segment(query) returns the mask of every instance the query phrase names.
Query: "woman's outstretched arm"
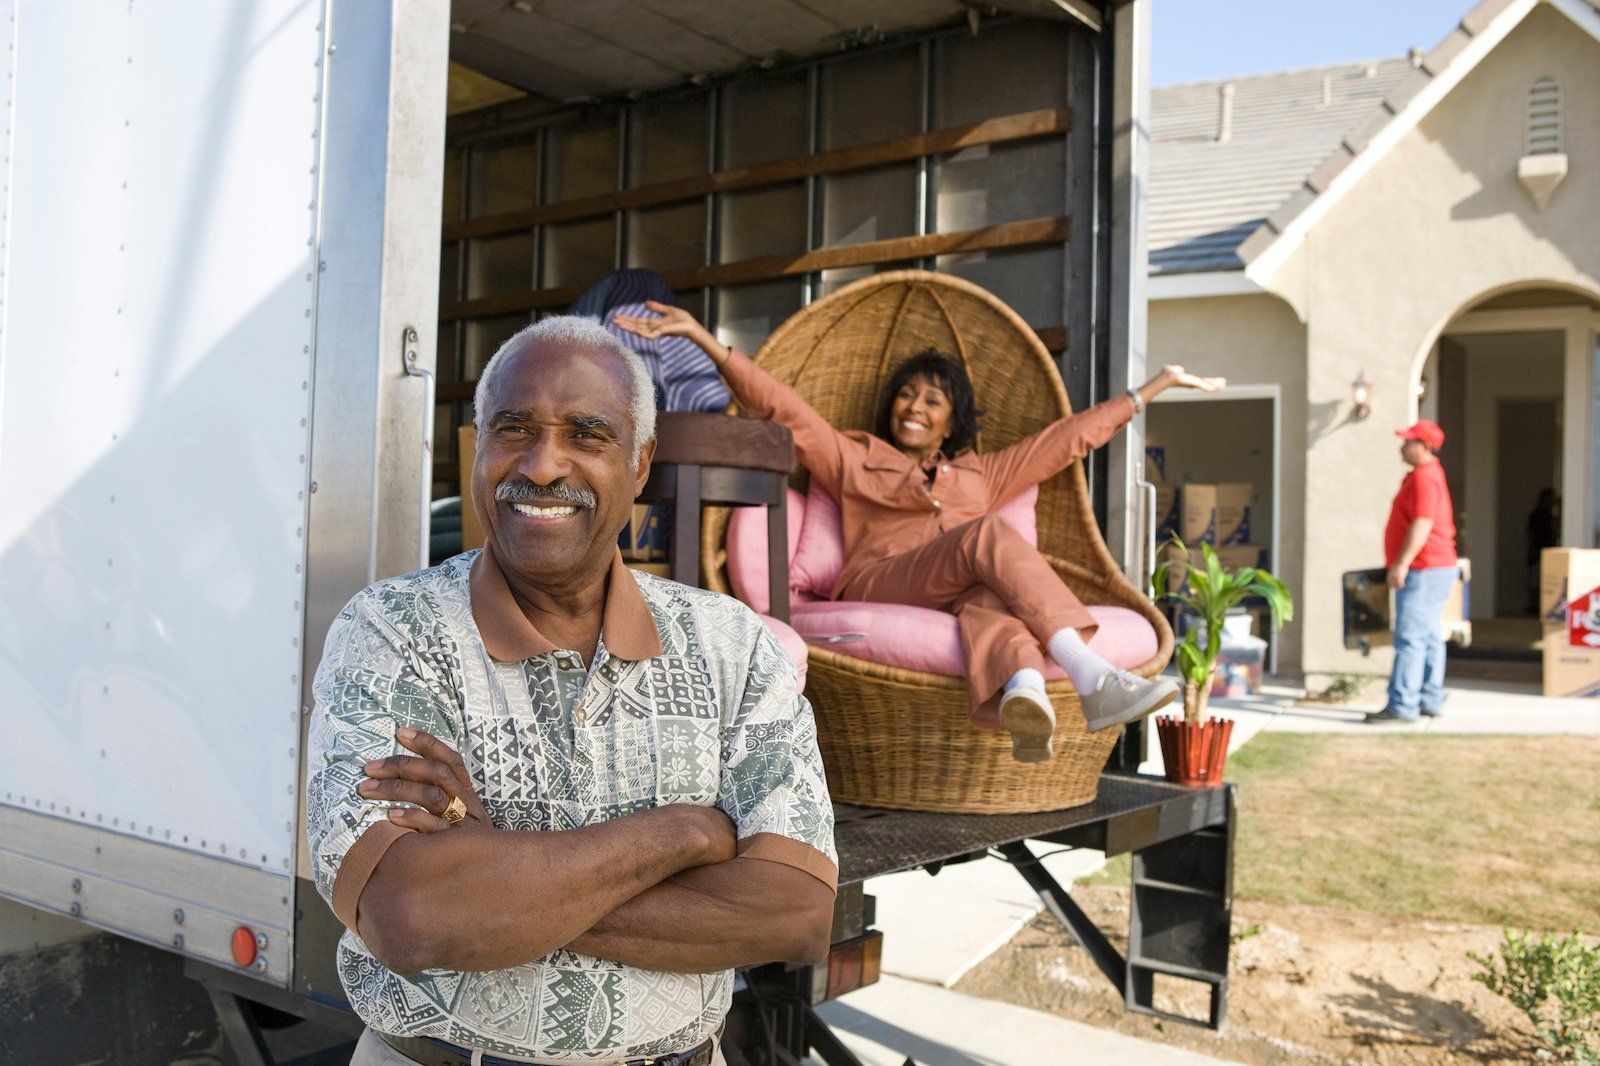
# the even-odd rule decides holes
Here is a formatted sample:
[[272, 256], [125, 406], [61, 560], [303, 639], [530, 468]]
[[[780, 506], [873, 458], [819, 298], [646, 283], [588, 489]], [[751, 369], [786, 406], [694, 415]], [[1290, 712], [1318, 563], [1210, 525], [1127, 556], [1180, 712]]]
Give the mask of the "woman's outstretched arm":
[[1005, 502], [1031, 485], [1043, 481], [1105, 444], [1154, 398], [1170, 388], [1192, 388], [1216, 393], [1227, 384], [1223, 377], [1200, 377], [1176, 365], [1168, 365], [1142, 386], [1079, 413], [1069, 415], [1005, 449], [979, 456], [990, 491], [990, 508]]
[[645, 306], [656, 315], [652, 317], [616, 316], [612, 321], [617, 327], [647, 339], [669, 336], [683, 336], [706, 352], [731, 390], [741, 409], [754, 417], [777, 421], [792, 432], [798, 457], [807, 470], [829, 491], [837, 493], [849, 441], [790, 387], [755, 365], [750, 359], [718, 340], [685, 309], [649, 300]]

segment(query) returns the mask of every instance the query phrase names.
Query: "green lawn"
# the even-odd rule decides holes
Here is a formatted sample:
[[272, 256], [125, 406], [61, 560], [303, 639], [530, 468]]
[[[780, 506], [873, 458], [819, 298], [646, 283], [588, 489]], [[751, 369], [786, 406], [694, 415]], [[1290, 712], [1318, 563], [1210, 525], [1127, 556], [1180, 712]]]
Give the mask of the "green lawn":
[[[1240, 817], [1235, 859], [1235, 893], [1238, 897], [1537, 929], [1600, 933], [1600, 738], [1400, 735], [1376, 736], [1270, 733], [1257, 736], [1230, 758], [1226, 778], [1238, 786]], [[1121, 856], [1094, 880], [1126, 885], [1127, 858]]]

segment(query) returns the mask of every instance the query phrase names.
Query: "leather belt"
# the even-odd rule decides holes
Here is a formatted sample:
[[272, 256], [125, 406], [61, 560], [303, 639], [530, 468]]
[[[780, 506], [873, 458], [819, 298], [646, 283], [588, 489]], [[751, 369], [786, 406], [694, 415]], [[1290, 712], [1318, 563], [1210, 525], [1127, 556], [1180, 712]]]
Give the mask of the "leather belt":
[[[472, 1051], [434, 1038], [397, 1036], [373, 1030], [382, 1041], [401, 1054], [424, 1066], [475, 1066]], [[713, 1058], [713, 1041], [709, 1039], [694, 1048], [662, 1056], [618, 1060], [613, 1066], [709, 1066]], [[526, 1061], [504, 1058], [484, 1053], [478, 1062], [486, 1066], [531, 1066]], [[612, 1066], [613, 1064], [601, 1062], [595, 1066]]]

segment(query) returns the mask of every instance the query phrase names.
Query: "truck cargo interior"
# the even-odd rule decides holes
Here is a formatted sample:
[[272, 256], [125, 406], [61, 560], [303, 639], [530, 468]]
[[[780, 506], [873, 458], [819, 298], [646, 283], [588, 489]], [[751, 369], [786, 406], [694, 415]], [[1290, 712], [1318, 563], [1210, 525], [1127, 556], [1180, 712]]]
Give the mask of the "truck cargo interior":
[[453, 7], [440, 278], [435, 496], [455, 496], [460, 479], [454, 429], [470, 418], [471, 387], [486, 360], [503, 340], [540, 315], [559, 312], [610, 271], [641, 266], [663, 273], [678, 297], [725, 342], [751, 352], [794, 311], [852, 281], [879, 271], [915, 266], [948, 272], [985, 286], [1016, 309], [1058, 355], [1073, 346], [1081, 357], [1068, 380], [1078, 404], [1091, 397], [1091, 255], [1094, 239], [1096, 37], [1061, 4], [1010, 4], [1006, 12], [930, 0], [902, 4], [702, 5], [674, 11], [644, 3], [531, 10], [534, 5], [460, 2]]

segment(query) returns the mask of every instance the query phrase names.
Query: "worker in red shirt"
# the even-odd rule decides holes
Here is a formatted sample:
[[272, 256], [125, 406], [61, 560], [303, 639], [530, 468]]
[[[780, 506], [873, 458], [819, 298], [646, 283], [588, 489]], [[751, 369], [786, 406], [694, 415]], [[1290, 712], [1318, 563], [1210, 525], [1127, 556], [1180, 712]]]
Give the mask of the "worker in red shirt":
[[1424, 419], [1396, 433], [1402, 439], [1401, 458], [1410, 467], [1392, 504], [1384, 536], [1388, 585], [1396, 590], [1393, 632], [1395, 653], [1385, 709], [1366, 715], [1367, 723], [1414, 722], [1421, 716], [1439, 716], [1446, 694], [1443, 685], [1446, 661], [1442, 614], [1457, 576], [1453, 506], [1444, 471], [1435, 454], [1445, 439], [1441, 427]]

